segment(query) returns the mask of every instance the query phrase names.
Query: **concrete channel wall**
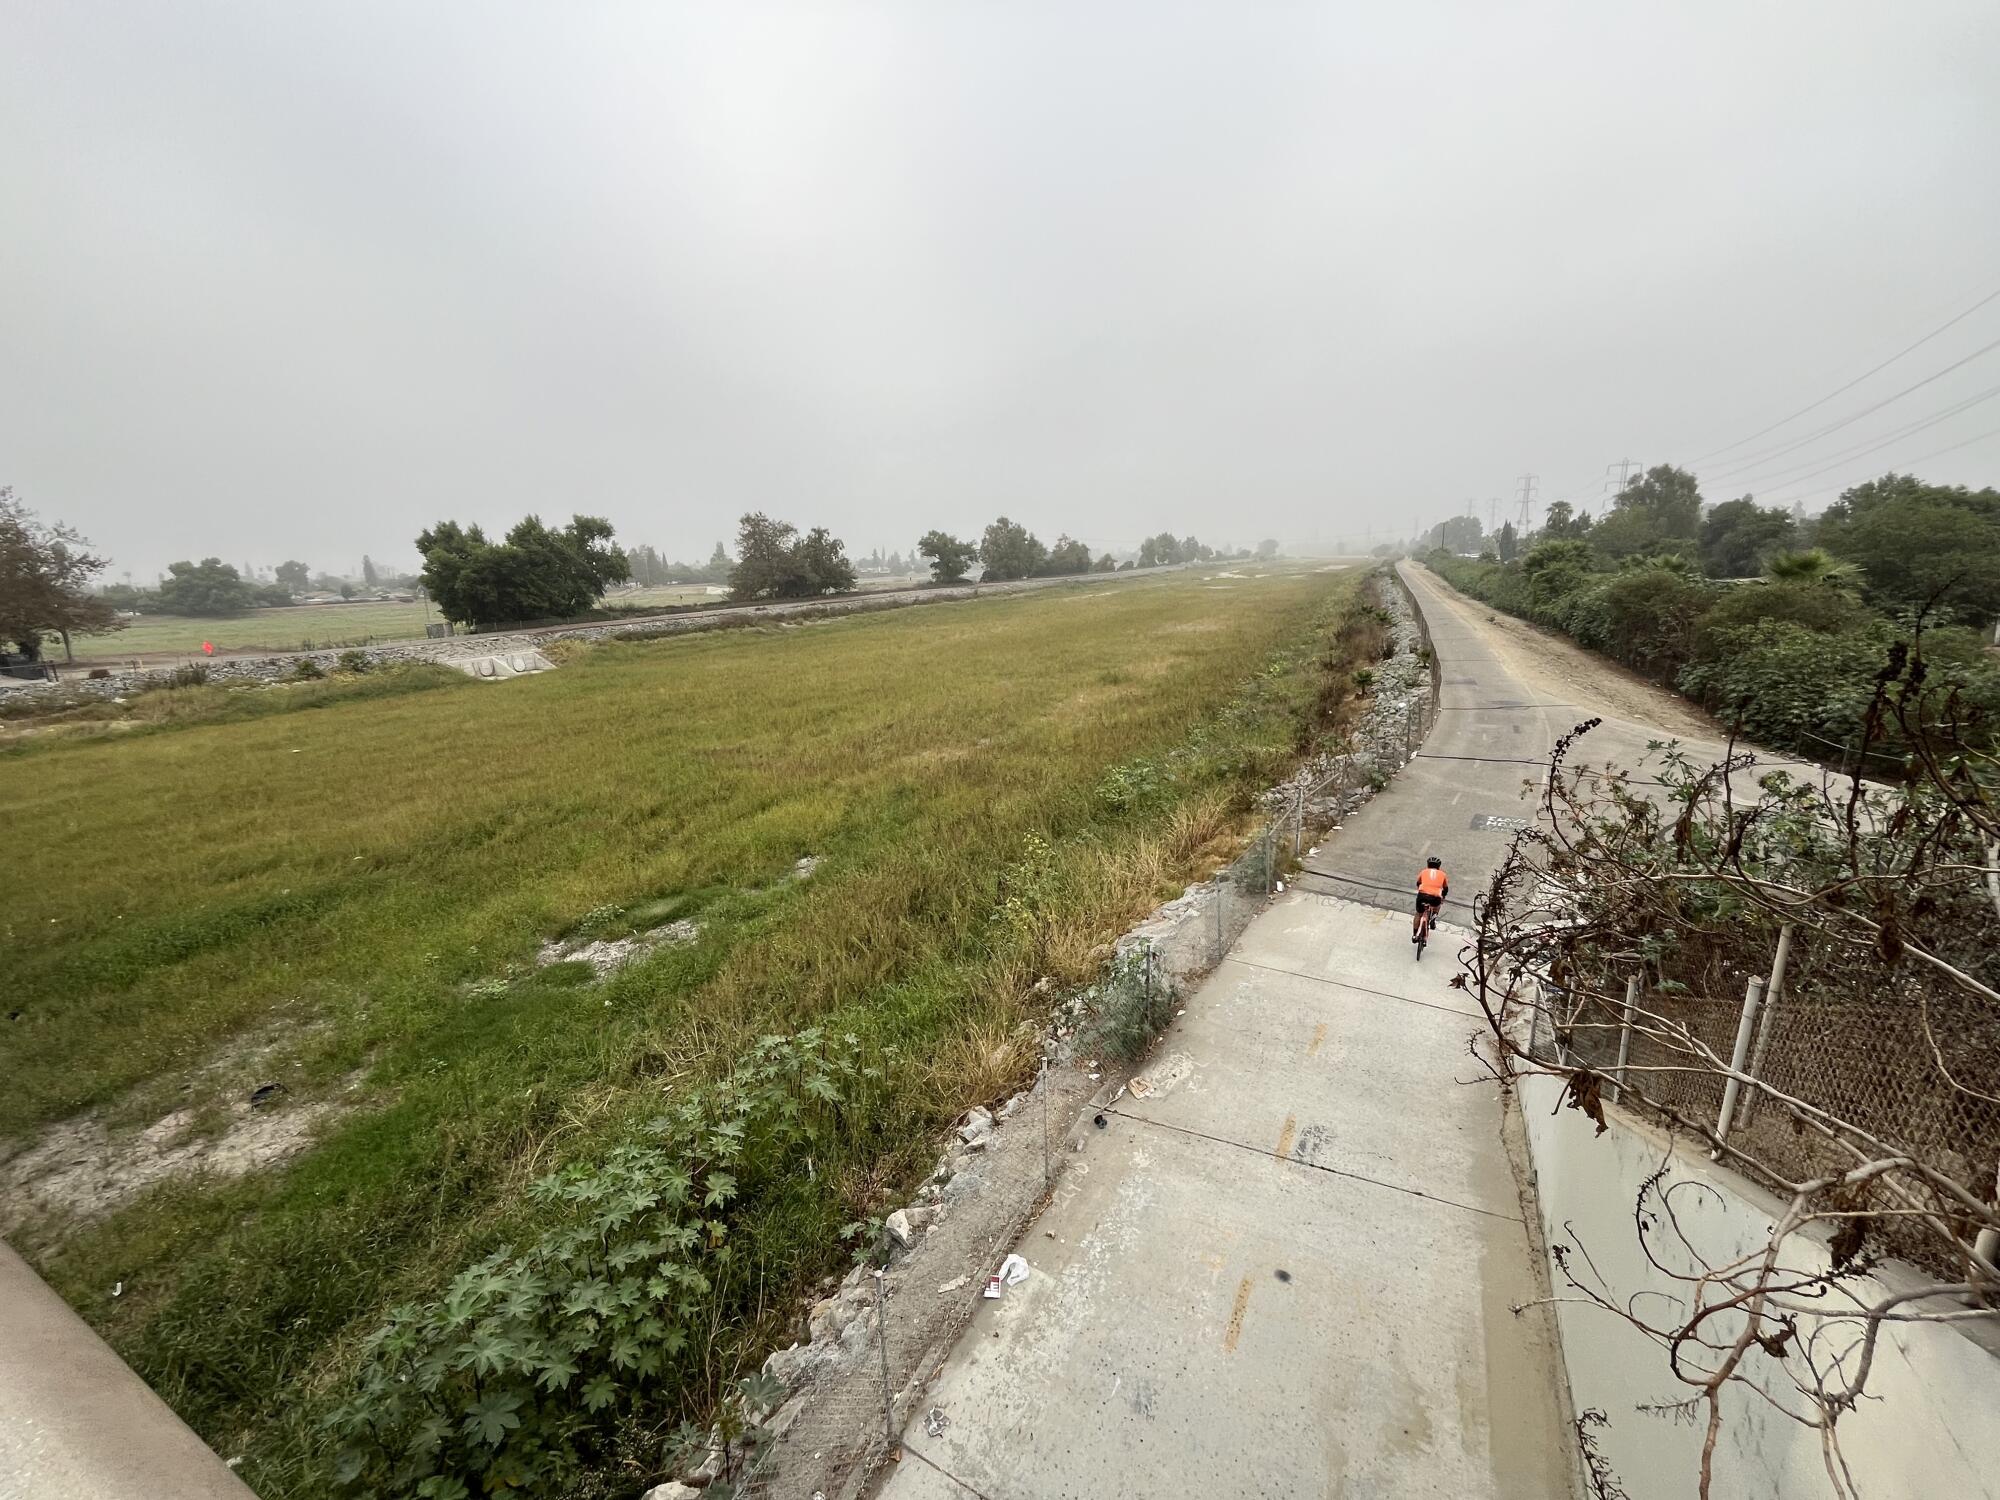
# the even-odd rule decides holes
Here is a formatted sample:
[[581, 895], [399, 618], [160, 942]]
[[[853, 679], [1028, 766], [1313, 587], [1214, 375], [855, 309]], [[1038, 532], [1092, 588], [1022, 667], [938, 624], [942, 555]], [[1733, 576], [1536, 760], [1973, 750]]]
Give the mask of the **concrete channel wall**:
[[0, 1337], [0, 1500], [111, 1500], [115, 1497], [172, 1497], [176, 1500], [255, 1500], [251, 1491], [10, 1248], [0, 1242], [0, 1309], [4, 1309], [4, 1337]]
[[[1678, 1322], [1659, 1297], [1687, 1301], [1690, 1287], [1649, 1263], [1634, 1226], [1641, 1183], [1667, 1163], [1676, 1220], [1692, 1251], [1664, 1224], [1647, 1236], [1657, 1258], [1677, 1271], [1694, 1271], [1695, 1251], [1711, 1266], [1724, 1265], [1762, 1245], [1782, 1206], [1775, 1197], [1630, 1116], [1608, 1109], [1612, 1128], [1600, 1138], [1584, 1114], [1560, 1106], [1562, 1084], [1551, 1077], [1532, 1077], [1520, 1084], [1543, 1231], [1550, 1248], [1567, 1245], [1572, 1273], [1659, 1324]], [[2000, 1328], [1974, 1323], [1895, 1323], [1884, 1326], [1864, 1400], [1837, 1424], [1839, 1447], [1859, 1494], [1874, 1500], [2000, 1497]], [[1640, 1410], [1680, 1402], [1697, 1391], [1672, 1375], [1664, 1349], [1615, 1314], [1584, 1302], [1552, 1264], [1558, 1310], [1564, 1358], [1577, 1411], [1601, 1410], [1609, 1420], [1594, 1437], [1630, 1500], [1686, 1500], [1695, 1493], [1704, 1433], [1701, 1423]], [[1835, 1495], [1818, 1431], [1780, 1414], [1741, 1385], [1728, 1388], [1715, 1461], [1714, 1497], [1814, 1497]], [[1745, 1367], [1759, 1383], [1804, 1411], [1786, 1370], [1798, 1353], [1781, 1362], [1753, 1349]], [[1827, 1326], [1817, 1352], [1824, 1362], [1860, 1336], [1859, 1322]], [[1787, 1262], [1821, 1268], [1829, 1259], [1823, 1238], [1800, 1237]], [[1924, 1280], [1890, 1262], [1874, 1278], [1887, 1290], [1907, 1290]]]

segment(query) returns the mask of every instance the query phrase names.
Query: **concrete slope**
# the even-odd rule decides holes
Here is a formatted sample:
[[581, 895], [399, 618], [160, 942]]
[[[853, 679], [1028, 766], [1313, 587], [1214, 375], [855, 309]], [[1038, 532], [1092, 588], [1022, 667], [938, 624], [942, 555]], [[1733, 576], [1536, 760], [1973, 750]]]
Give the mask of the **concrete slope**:
[[981, 1311], [946, 1363], [932, 1399], [945, 1424], [934, 1438], [920, 1416], [904, 1435], [907, 1455], [882, 1492], [899, 1500], [971, 1495], [993, 1500], [1196, 1492], [1278, 1496], [1554, 1497], [1569, 1493], [1571, 1442], [1547, 1312], [1515, 1317], [1508, 1308], [1535, 1293], [1535, 1258], [1502, 1137], [1502, 1105], [1468, 1052], [1479, 1023], [1450, 981], [1458, 935], [1445, 928], [1421, 965], [1407, 944], [1407, 895], [1425, 851], [1443, 854], [1467, 898], [1504, 850], [1509, 829], [1483, 820], [1528, 815], [1514, 791], [1575, 709], [1528, 693], [1481, 644], [1472, 624], [1432, 619], [1448, 691], [1430, 752], [1322, 846], [1311, 876], [1258, 918], [1170, 1030], [1149, 1073], [1160, 1087], [1111, 1108], [1021, 1247], [1034, 1274]]
[[186, 1500], [254, 1500], [251, 1492], [52, 1290], [46, 1287], [13, 1251], [0, 1242], [0, 1307], [5, 1335], [0, 1341], [0, 1500], [106, 1500], [110, 1497], [158, 1496]]

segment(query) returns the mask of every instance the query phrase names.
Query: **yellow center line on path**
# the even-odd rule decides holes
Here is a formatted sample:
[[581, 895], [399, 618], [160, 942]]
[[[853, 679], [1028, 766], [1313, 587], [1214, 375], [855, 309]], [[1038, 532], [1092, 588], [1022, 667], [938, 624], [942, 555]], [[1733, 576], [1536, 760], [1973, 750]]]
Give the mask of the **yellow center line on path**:
[[1275, 1152], [1276, 1157], [1282, 1160], [1289, 1157], [1294, 1141], [1296, 1130], [1296, 1115], [1288, 1115], [1283, 1125]]

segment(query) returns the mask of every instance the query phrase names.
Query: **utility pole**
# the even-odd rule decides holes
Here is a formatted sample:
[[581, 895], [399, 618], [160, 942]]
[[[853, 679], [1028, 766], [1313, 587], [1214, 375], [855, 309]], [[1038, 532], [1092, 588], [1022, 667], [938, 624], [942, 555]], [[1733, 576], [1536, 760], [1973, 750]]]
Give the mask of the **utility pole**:
[[1519, 529], [1521, 535], [1525, 538], [1531, 528], [1531, 509], [1539, 477], [1534, 474], [1524, 474], [1519, 481], [1520, 486], [1519, 497], [1520, 510]]
[[1497, 535], [1498, 527], [1497, 514], [1499, 502], [1498, 498], [1489, 498], [1489, 516], [1487, 531], [1489, 535]]

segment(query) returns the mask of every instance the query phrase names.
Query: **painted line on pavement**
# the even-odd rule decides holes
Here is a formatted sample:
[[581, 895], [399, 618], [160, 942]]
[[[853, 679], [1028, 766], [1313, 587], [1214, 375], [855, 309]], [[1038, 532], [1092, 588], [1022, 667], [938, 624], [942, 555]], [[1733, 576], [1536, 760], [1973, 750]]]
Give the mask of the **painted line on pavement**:
[[[1285, 1164], [1377, 1187], [1479, 1215], [1519, 1224], [1523, 1222], [1519, 1216], [1479, 1207], [1418, 1189], [1315, 1162], [1291, 1158]], [[1271, 1152], [1217, 1135], [1108, 1107], [1104, 1113], [1166, 1132], [1192, 1137], [1269, 1159]]]

